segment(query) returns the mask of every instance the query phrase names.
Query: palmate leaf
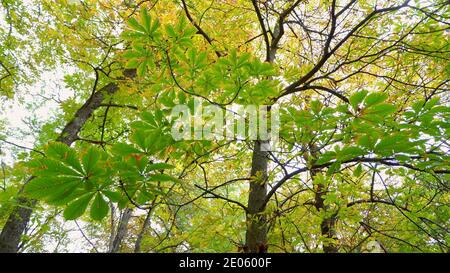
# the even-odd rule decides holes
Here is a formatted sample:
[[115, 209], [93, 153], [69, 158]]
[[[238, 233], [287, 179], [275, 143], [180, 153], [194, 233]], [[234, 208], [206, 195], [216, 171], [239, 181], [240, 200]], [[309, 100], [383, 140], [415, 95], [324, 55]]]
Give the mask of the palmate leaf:
[[145, 60], [137, 66], [137, 75], [140, 77], [144, 77], [146, 75], [148, 67], [147, 66], [147, 61]]
[[367, 90], [362, 90], [352, 95], [349, 99], [349, 101], [353, 109], [357, 110], [359, 105], [364, 99], [366, 96], [368, 92]]
[[157, 170], [171, 169], [175, 167], [174, 166], [166, 163], [154, 163], [156, 164], [152, 164], [149, 166], [147, 168], [148, 171]]
[[360, 177], [363, 171], [362, 164], [358, 164], [356, 168], [353, 171], [353, 175], [356, 177]]
[[50, 143], [47, 147], [46, 152], [47, 157], [55, 159], [61, 161], [75, 170], [81, 173], [83, 172], [83, 170], [77, 155], [76, 151], [65, 144], [60, 142], [52, 142], [54, 143]]
[[137, 68], [140, 64], [139, 60], [137, 59], [131, 59], [126, 63], [125, 68], [130, 69]]
[[163, 111], [158, 110], [151, 113], [147, 112], [141, 113], [141, 120], [135, 121], [131, 123], [131, 127], [135, 130], [131, 136], [130, 139], [139, 149], [145, 153], [153, 154], [163, 150], [174, 141], [170, 134], [170, 126], [169, 122], [165, 117]]
[[118, 170], [121, 180], [122, 194], [102, 191], [102, 193], [114, 202], [118, 202], [119, 207], [123, 208], [130, 202], [130, 198], [140, 205], [142, 205], [155, 198], [156, 195], [160, 194], [157, 189], [157, 182], [179, 182], [179, 180], [167, 174], [159, 173], [161, 171], [174, 168], [174, 166], [166, 163], [150, 163], [150, 159], [148, 156], [141, 154], [131, 154], [130, 156], [120, 157], [120, 160], [116, 161], [115, 169]]
[[142, 25], [145, 29], [148, 33], [151, 27], [151, 18], [146, 9], [142, 8], [140, 11], [140, 15], [142, 23]]
[[118, 143], [114, 145], [112, 149], [113, 153], [122, 156], [127, 156], [131, 154], [139, 154], [144, 152], [134, 147], [133, 145], [124, 143]]
[[316, 160], [315, 165], [320, 165], [325, 164], [336, 158], [336, 152], [332, 151], [328, 151], [323, 154]]
[[384, 103], [376, 105], [366, 109], [365, 110], [364, 112], [366, 116], [371, 115], [377, 115], [385, 117], [386, 116], [396, 112], [397, 109], [396, 106], [390, 104]]
[[115, 192], [108, 190], [102, 190], [102, 194], [103, 194], [112, 202], [119, 202], [121, 198], [121, 193], [119, 192]]
[[388, 97], [389, 96], [385, 93], [371, 93], [365, 98], [364, 103], [365, 107], [370, 107], [377, 104], [384, 102]]
[[56, 177], [39, 177], [35, 178], [28, 183], [25, 187], [25, 194], [33, 198], [40, 199], [57, 199], [69, 194], [73, 192], [77, 187], [81, 185], [82, 180], [78, 178], [68, 177]]
[[84, 170], [84, 174], [89, 177], [89, 175], [90, 177], [101, 157], [101, 153], [97, 148], [91, 147], [87, 150], [87, 151], [82, 157], [82, 161]]
[[[93, 197], [93, 195], [100, 191], [107, 191], [113, 181], [111, 177], [112, 173], [107, 159], [108, 155], [101, 150], [95, 147], [90, 147], [83, 152], [78, 153], [64, 144], [56, 143], [51, 143], [46, 150], [46, 157], [31, 161], [28, 165], [33, 169], [33, 173], [36, 177], [27, 184], [24, 191], [26, 195], [32, 198], [43, 200], [52, 205], [61, 206], [69, 204], [66, 208], [64, 215], [66, 219], [75, 219], [82, 215], [86, 209], [87, 204]], [[103, 218], [105, 214], [105, 209], [103, 195], [95, 199], [96, 202], [92, 214], [95, 220]], [[106, 196], [113, 202], [117, 202], [119, 198], [112, 192]]]
[[329, 167], [327, 171], [327, 175], [331, 176], [334, 173], [340, 170], [341, 166], [341, 162], [340, 161], [336, 161], [332, 163]]
[[367, 135], [363, 135], [358, 138], [357, 139], [357, 144], [362, 147], [366, 149], [367, 150], [372, 150], [376, 142], [376, 138], [375, 141], [371, 136]]
[[79, 172], [72, 168], [64, 164], [60, 161], [55, 159], [49, 158], [41, 158], [35, 160], [29, 165], [34, 168], [34, 174], [38, 176], [55, 176], [60, 175], [76, 177], [83, 177], [83, 173]]
[[130, 18], [127, 22], [130, 27], [135, 30], [141, 32], [145, 33], [146, 31], [146, 30], [136, 19], [132, 17], [133, 18]]
[[66, 208], [63, 213], [64, 218], [67, 220], [73, 220], [78, 218], [83, 215], [87, 208], [89, 204], [89, 203], [94, 195], [94, 193], [88, 193], [82, 197], [70, 203]]
[[337, 160], [342, 161], [351, 160], [349, 159], [355, 158], [359, 156], [364, 155], [365, 153], [361, 148], [357, 147], [344, 147], [342, 150], [341, 149], [337, 155]]
[[168, 24], [164, 26], [165, 31], [168, 35], [168, 36], [173, 38], [177, 37], [177, 33], [175, 31], [174, 27], [171, 25]]
[[120, 209], [124, 209], [130, 202], [130, 198], [133, 198], [135, 194], [137, 191], [137, 189], [133, 187], [134, 188], [129, 188], [127, 185], [125, 188], [126, 190], [126, 194], [125, 191], [123, 191], [121, 193], [120, 199], [117, 204]]
[[107, 216], [109, 210], [109, 206], [108, 204], [100, 193], [97, 193], [95, 198], [94, 199], [90, 208], [90, 215], [92, 219], [99, 221], [103, 219], [103, 218]]
[[82, 186], [78, 185], [72, 189], [68, 188], [68, 189], [57, 196], [52, 195], [52, 196], [45, 199], [46, 203], [56, 206], [65, 206], [69, 203], [83, 195], [86, 194], [86, 191]]
[[406, 137], [399, 135], [394, 135], [392, 136], [388, 136], [380, 140], [378, 144], [375, 147], [375, 152], [382, 155], [388, 155], [392, 154], [396, 151], [399, 151], [399, 147], [404, 147], [405, 142], [407, 147], [409, 145], [408, 140]]
[[141, 115], [141, 120], [138, 120], [131, 123], [131, 127], [136, 130], [151, 131], [157, 129], [160, 125], [162, 121], [157, 118], [156, 116], [149, 112], [143, 112]]
[[139, 190], [139, 191], [136, 195], [136, 202], [141, 205], [143, 205], [147, 202], [155, 199], [155, 195], [152, 193], [146, 190]]

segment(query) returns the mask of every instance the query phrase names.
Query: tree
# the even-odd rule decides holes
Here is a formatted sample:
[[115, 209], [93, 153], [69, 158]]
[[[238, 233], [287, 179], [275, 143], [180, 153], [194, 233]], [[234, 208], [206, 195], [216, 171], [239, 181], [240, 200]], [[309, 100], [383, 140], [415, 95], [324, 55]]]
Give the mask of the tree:
[[[449, 109], [448, 104], [449, 50], [447, 21], [449, 8], [445, 1], [321, 1], [135, 1], [87, 1], [65, 5], [61, 2], [41, 1], [42, 14], [18, 5], [2, 4], [6, 14], [20, 14], [33, 26], [42, 17], [53, 23], [36, 27], [36, 33], [21, 38], [28, 44], [42, 43], [43, 57], [32, 59], [46, 67], [57, 67], [66, 62], [76, 66], [76, 73], [66, 75], [65, 83], [76, 91], [75, 100], [62, 104], [61, 115], [42, 129], [33, 151], [26, 155], [26, 168], [30, 175], [15, 198], [5, 202], [9, 215], [3, 226], [0, 240], [1, 252], [17, 252], [38, 199], [36, 216], [55, 207], [62, 207], [65, 220], [81, 218], [90, 225], [107, 225], [106, 219], [110, 210], [109, 244], [104, 237], [97, 246], [110, 251], [170, 251], [317, 252], [370, 252], [371, 241], [387, 252], [448, 252]], [[215, 106], [225, 111], [230, 104], [269, 106], [267, 116], [276, 115], [275, 108], [279, 109], [280, 140], [268, 149], [266, 139], [174, 139], [170, 132], [177, 119], [169, 114], [178, 105], [188, 105], [191, 113], [195, 112], [196, 100], [204, 107]], [[13, 44], [18, 22], [10, 15], [11, 34], [3, 39]], [[10, 46], [3, 58], [22, 54]], [[138, 221], [130, 221], [133, 211], [139, 214]], [[116, 226], [116, 209], [123, 211]], [[18, 180], [7, 185], [17, 189]]]

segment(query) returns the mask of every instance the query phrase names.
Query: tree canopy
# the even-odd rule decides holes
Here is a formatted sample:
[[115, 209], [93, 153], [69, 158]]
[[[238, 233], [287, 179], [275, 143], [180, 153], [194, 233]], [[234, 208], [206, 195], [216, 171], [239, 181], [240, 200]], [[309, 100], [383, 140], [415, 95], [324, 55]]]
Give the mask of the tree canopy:
[[[0, 100], [3, 104], [0, 125], [1, 188], [0, 193], [0, 252], [357, 252], [449, 252], [450, 126], [449, 82], [450, 74], [450, 6], [446, 0], [200, 0], [97, 0], [42, 0], [30, 1], [2, 0], [0, 8]], [[202, 107], [214, 106], [227, 112], [231, 105], [269, 106], [265, 115], [279, 118], [278, 142], [248, 136], [175, 139], [171, 133], [177, 118], [170, 114], [177, 105], [187, 105], [191, 114], [197, 111], [198, 101]], [[7, 104], [19, 104], [30, 116], [18, 130]], [[208, 119], [200, 124], [200, 129], [212, 124]], [[32, 146], [22, 143], [30, 138]]]

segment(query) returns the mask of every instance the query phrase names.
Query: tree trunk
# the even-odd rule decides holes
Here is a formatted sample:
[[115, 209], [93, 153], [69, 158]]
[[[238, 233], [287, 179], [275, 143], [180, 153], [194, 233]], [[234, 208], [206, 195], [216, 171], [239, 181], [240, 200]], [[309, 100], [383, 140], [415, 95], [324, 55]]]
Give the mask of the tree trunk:
[[130, 208], [126, 208], [122, 214], [122, 215], [118, 224], [117, 232], [113, 242], [112, 246], [109, 251], [109, 253], [117, 253], [120, 249], [120, 247], [124, 238], [126, 235], [128, 227], [128, 224], [132, 214], [132, 209]]
[[[324, 218], [321, 222], [320, 227], [322, 236], [326, 238], [335, 240], [336, 238], [335, 226], [337, 219], [335, 215]], [[317, 211], [322, 211], [326, 212], [330, 208], [324, 204], [324, 197], [326, 194], [326, 186], [322, 184], [317, 184], [315, 188], [315, 200], [314, 205]], [[323, 251], [326, 253], [338, 253], [338, 248], [336, 243], [331, 242], [323, 243]], [[310, 173], [313, 180], [317, 173], [317, 171], [312, 170]]]
[[[17, 199], [17, 203], [10, 214], [0, 234], [0, 253], [13, 253], [18, 252], [21, 237], [28, 224], [33, 210], [37, 202], [22, 195], [23, 187], [35, 177], [30, 177], [19, 192]], [[64, 143], [70, 146], [78, 138], [78, 134], [85, 123], [95, 110], [100, 107], [105, 95], [113, 95], [118, 89], [118, 85], [114, 83], [109, 83], [91, 96], [76, 113], [74, 117], [64, 128], [56, 141]]]
[[[24, 187], [22, 187], [19, 192], [16, 201], [17, 203], [13, 210], [9, 216], [4, 226], [0, 235], [0, 253], [15, 253], [18, 251], [20, 243], [21, 235], [26, 228], [31, 215], [33, 209], [36, 204], [36, 200], [25, 198], [22, 194]], [[30, 177], [25, 183], [26, 184], [34, 178]]]
[[136, 240], [135, 245], [134, 253], [140, 253], [141, 251], [141, 243], [144, 235], [150, 223], [151, 217], [152, 212], [153, 212], [155, 202], [154, 201], [151, 207], [150, 207], [143, 224], [142, 228], [139, 233]]
[[[330, 208], [324, 204], [324, 198], [327, 192], [327, 185], [320, 183], [314, 184], [314, 179], [320, 172], [319, 170], [313, 169], [309, 171], [314, 187], [314, 192], [315, 196], [314, 205], [318, 212], [322, 211], [326, 212]], [[321, 235], [327, 239], [336, 239], [335, 225], [337, 221], [337, 217], [334, 213], [331, 217], [326, 217], [320, 222]], [[317, 159], [318, 148], [312, 144], [308, 144], [309, 153], [304, 155], [305, 162], [308, 162], [310, 156]], [[323, 251], [326, 253], [334, 253], [338, 252], [338, 246], [334, 243], [327, 242], [323, 244]]]
[[267, 179], [268, 151], [261, 151], [262, 141], [255, 141], [253, 152], [251, 174], [252, 179], [250, 182], [250, 187], [248, 201], [247, 226], [246, 237], [246, 244], [244, 251], [248, 253], [263, 253], [267, 252], [267, 235], [268, 227], [265, 216], [263, 213], [266, 205], [265, 200], [267, 192]]
[[[320, 226], [321, 230], [321, 234], [326, 238], [336, 240], [336, 236], [335, 227], [337, 220], [336, 216], [332, 214], [332, 216], [324, 218], [321, 222]], [[324, 205], [324, 198], [323, 198], [326, 193], [322, 185], [318, 185], [316, 189], [315, 198], [315, 206], [318, 211], [321, 209], [326, 212], [329, 207]], [[323, 244], [323, 251], [326, 253], [338, 253], [338, 248], [335, 242], [327, 242]]]
[[[258, 177], [250, 181], [250, 186], [248, 200], [248, 211], [246, 217], [247, 223], [245, 252], [250, 253], [266, 253], [268, 249], [267, 242], [268, 223], [267, 222], [264, 213], [266, 206], [265, 200], [267, 193], [267, 185], [268, 173], [267, 169], [268, 163], [268, 152], [261, 149], [264, 144], [268, 144], [268, 141], [263, 141], [257, 140], [254, 144], [252, 159], [251, 173], [251, 177]], [[268, 49], [268, 53], [265, 61], [272, 64], [275, 60], [277, 49], [277, 44], [284, 31], [280, 31], [280, 27], [278, 24], [275, 28], [277, 33], [275, 39], [276, 41]], [[272, 77], [267, 78], [272, 79]]]

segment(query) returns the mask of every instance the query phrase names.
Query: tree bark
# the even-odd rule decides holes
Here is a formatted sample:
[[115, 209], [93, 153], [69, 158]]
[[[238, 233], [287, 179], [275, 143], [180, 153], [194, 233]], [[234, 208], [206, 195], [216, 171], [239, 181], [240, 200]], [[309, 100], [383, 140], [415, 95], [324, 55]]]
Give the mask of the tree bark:
[[[25, 185], [35, 177], [31, 176], [22, 187], [18, 194], [16, 204], [12, 210], [0, 234], [0, 253], [18, 253], [21, 237], [25, 230], [31, 217], [32, 212], [37, 202], [38, 201], [24, 197], [22, 193]], [[95, 110], [100, 107], [104, 99], [105, 95], [112, 95], [119, 89], [117, 83], [110, 83], [105, 86], [93, 94], [79, 109], [75, 114], [74, 118], [66, 125], [56, 140], [70, 146], [74, 141], [78, 139], [78, 134], [85, 123]], [[125, 76], [133, 77], [134, 73], [131, 72]]]
[[154, 201], [151, 207], [150, 207], [148, 212], [145, 218], [142, 228], [139, 233], [136, 240], [135, 245], [134, 253], [140, 253], [141, 251], [141, 245], [143, 237], [150, 223], [152, 213], [154, 209], [154, 203], [155, 203]]
[[[336, 234], [335, 227], [337, 220], [336, 215], [331, 215], [333, 216], [326, 217], [322, 220], [320, 225], [321, 233], [325, 238], [330, 239], [336, 240]], [[319, 211], [321, 210], [325, 212], [330, 208], [324, 204], [324, 197], [326, 194], [326, 187], [322, 184], [318, 184], [315, 189], [315, 208]], [[323, 251], [326, 253], [338, 253], [338, 248], [335, 242], [327, 242], [323, 244]], [[313, 170], [310, 174], [315, 176]]]
[[[250, 180], [250, 185], [248, 201], [248, 211], [246, 216], [247, 220], [246, 243], [243, 250], [248, 253], [266, 253], [268, 250], [267, 239], [268, 225], [264, 213], [266, 206], [267, 185], [268, 173], [267, 169], [268, 163], [268, 152], [261, 149], [263, 144], [268, 144], [268, 141], [263, 141], [257, 140], [254, 144], [252, 159], [251, 178], [256, 176], [259, 178]], [[279, 40], [283, 34], [282, 24], [277, 24], [275, 27], [276, 34], [272, 41], [272, 46], [266, 41], [267, 51], [266, 62], [271, 63], [275, 61]], [[252, 2], [256, 10], [258, 10], [256, 2]], [[263, 33], [265, 29], [261, 23]]]
[[[314, 206], [318, 212], [322, 211], [326, 212], [329, 210], [329, 206], [325, 205], [324, 198], [327, 192], [327, 186], [322, 183], [318, 183], [314, 185], [314, 193], [315, 195]], [[329, 217], [325, 217], [320, 223], [321, 235], [328, 239], [336, 239], [335, 225], [338, 220], [334, 214]], [[307, 163], [310, 156], [317, 159], [318, 150], [317, 146], [313, 144], [309, 144], [308, 147], [309, 151], [309, 155], [305, 153], [304, 158]], [[334, 243], [325, 242], [327, 243], [323, 243], [323, 251], [326, 253], [338, 253], [338, 246]], [[315, 170], [313, 169], [309, 171], [313, 184], [315, 178], [320, 172], [320, 170]]]
[[132, 214], [132, 209], [130, 208], [126, 208], [122, 214], [122, 215], [118, 224], [117, 232], [113, 242], [112, 246], [109, 251], [109, 253], [117, 253], [120, 249], [121, 243], [122, 245], [123, 240], [127, 233], [128, 228], [128, 224]]
[[268, 227], [265, 215], [263, 214], [266, 206], [265, 200], [267, 193], [267, 180], [268, 152], [261, 150], [263, 142], [259, 141], [255, 141], [252, 158], [251, 177], [255, 179], [250, 180], [250, 187], [248, 201], [247, 226], [246, 237], [246, 245], [243, 250], [248, 253], [263, 253], [267, 252], [267, 235]]
[[[33, 209], [38, 201], [26, 198], [22, 194], [24, 187], [24, 185], [19, 191], [16, 203], [3, 228], [0, 235], [0, 253], [15, 253], [18, 251], [20, 243], [21, 235], [26, 228], [32, 213]], [[25, 185], [34, 178], [30, 176], [24, 184]]]

